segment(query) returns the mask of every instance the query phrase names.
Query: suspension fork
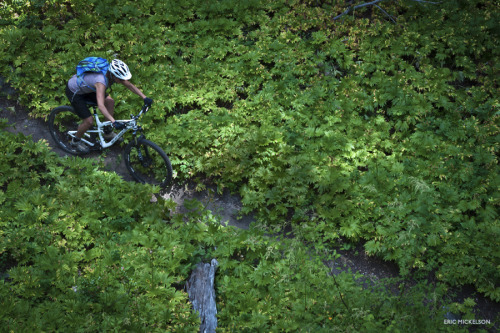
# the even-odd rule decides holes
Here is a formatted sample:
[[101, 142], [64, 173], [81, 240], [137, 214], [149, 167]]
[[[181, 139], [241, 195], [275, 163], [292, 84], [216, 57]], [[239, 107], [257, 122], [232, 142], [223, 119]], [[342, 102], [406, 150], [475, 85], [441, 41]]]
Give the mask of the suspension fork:
[[148, 167], [150, 165], [151, 161], [147, 147], [148, 146], [142, 146], [144, 147], [144, 151], [138, 143], [140, 139], [145, 139], [145, 135], [141, 132], [140, 136], [138, 138], [137, 134], [137, 130], [133, 132], [133, 139], [135, 144], [137, 148], [137, 152], [138, 158], [141, 163], [144, 167]]

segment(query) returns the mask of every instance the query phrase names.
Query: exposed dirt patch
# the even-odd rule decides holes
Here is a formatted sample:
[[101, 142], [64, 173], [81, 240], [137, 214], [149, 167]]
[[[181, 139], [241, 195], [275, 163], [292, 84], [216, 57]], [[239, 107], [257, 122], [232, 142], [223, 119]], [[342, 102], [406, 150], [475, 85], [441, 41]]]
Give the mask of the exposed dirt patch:
[[[183, 202], [188, 199], [197, 199], [204, 203], [208, 209], [222, 217], [222, 223], [240, 228], [248, 229], [254, 220], [251, 214], [240, 218], [238, 213], [242, 206], [240, 198], [226, 191], [221, 195], [217, 194], [208, 183], [207, 190], [199, 192], [194, 191], [196, 184], [186, 183], [184, 184], [174, 184], [163, 197], [173, 199], [178, 204], [180, 212], [184, 209]], [[364, 275], [364, 283], [372, 283], [384, 278], [393, 278], [399, 276], [399, 269], [395, 263], [385, 261], [379, 258], [367, 256], [361, 243], [349, 249], [339, 247], [337, 251], [342, 257], [335, 263], [328, 263], [331, 268], [339, 268], [343, 271], [349, 271]], [[48, 132], [48, 125], [45, 120], [31, 118], [27, 110], [15, 102], [0, 95], [0, 118], [6, 118], [11, 125], [7, 130], [14, 133], [21, 133], [31, 136], [34, 141], [45, 140], [52, 150], [61, 156], [69, 155], [57, 147]], [[488, 319], [497, 325], [491, 332], [496, 332], [499, 327], [498, 318], [500, 311], [500, 304], [492, 301], [476, 292], [471, 285], [453, 289], [456, 301], [462, 301], [466, 298], [473, 298], [477, 305], [475, 309], [477, 319]], [[125, 167], [122, 156], [122, 150], [120, 146], [114, 146], [102, 153], [95, 153], [89, 154], [84, 158], [103, 158], [107, 170], [115, 172], [127, 181], [133, 181]], [[468, 325], [471, 331], [483, 328], [479, 325]]]

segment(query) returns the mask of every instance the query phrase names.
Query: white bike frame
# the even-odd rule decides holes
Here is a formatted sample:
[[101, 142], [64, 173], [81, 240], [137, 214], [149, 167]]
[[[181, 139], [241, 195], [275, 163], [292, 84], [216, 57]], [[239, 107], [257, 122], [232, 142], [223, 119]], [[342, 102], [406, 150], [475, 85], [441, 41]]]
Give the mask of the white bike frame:
[[[81, 140], [91, 147], [94, 147], [97, 143], [92, 143], [84, 138], [90, 138], [90, 133], [98, 134], [100, 144], [102, 149], [112, 146], [117, 141], [127, 132], [131, 129], [135, 131], [138, 130], [137, 119], [150, 108], [145, 106], [140, 112], [137, 116], [131, 115], [132, 119], [124, 120], [116, 120], [117, 122], [124, 123], [126, 127], [119, 132], [113, 139], [107, 142], [104, 138], [104, 127], [108, 126], [112, 126], [112, 122], [108, 121], [101, 122], [96, 111], [93, 115], [96, 123], [97, 129], [93, 130], [88, 130], [84, 135]], [[69, 131], [68, 133], [71, 137], [75, 137], [77, 131]]]

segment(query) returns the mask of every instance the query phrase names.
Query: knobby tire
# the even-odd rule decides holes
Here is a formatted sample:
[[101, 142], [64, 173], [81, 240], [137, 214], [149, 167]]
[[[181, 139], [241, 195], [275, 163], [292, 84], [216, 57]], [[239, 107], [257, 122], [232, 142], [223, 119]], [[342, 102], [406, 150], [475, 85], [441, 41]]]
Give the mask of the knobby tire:
[[78, 151], [74, 148], [70, 144], [72, 138], [69, 136], [68, 131], [76, 131], [78, 127], [81, 122], [81, 120], [75, 112], [72, 106], [59, 106], [52, 110], [49, 116], [49, 121], [48, 119], [50, 133], [56, 144], [63, 150], [68, 153], [75, 155], [83, 155], [84, 153]]
[[124, 158], [126, 167], [135, 180], [142, 183], [146, 183], [163, 187], [167, 186], [171, 182], [173, 173], [171, 163], [165, 152], [156, 144], [144, 138], [138, 138], [127, 145], [124, 151]]

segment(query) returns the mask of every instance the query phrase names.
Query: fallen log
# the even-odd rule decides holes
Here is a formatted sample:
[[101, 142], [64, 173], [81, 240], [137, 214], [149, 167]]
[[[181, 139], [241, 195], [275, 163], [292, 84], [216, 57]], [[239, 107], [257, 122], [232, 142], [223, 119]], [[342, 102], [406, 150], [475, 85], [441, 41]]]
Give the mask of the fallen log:
[[191, 302], [195, 311], [197, 311], [201, 320], [201, 323], [199, 332], [204, 333], [210, 333], [215, 332], [217, 325], [217, 320], [216, 315], [217, 313], [215, 297], [214, 280], [215, 273], [218, 263], [216, 259], [212, 259], [211, 263], [199, 263], [193, 271], [186, 285], [187, 291]]

